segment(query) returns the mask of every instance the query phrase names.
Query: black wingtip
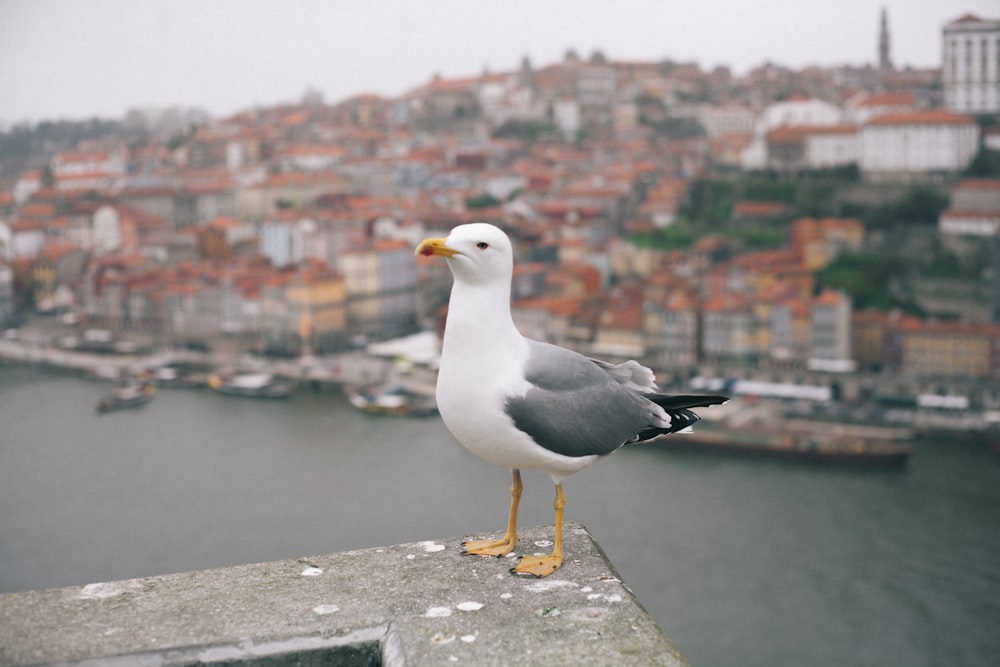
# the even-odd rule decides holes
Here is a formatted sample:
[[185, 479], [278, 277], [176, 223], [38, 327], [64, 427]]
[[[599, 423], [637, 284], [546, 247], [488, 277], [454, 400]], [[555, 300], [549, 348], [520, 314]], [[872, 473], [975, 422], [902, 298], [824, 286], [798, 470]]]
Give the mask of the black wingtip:
[[652, 401], [662, 407], [672, 419], [668, 428], [656, 427], [639, 432], [636, 437], [636, 441], [645, 441], [660, 436], [678, 432], [690, 427], [701, 420], [700, 416], [690, 410], [690, 408], [708, 407], [726, 403], [730, 398], [720, 395], [675, 395], [658, 394], [647, 397]]
[[678, 395], [656, 394], [648, 398], [667, 410], [680, 410], [724, 404], [729, 400], [729, 397], [720, 395]]

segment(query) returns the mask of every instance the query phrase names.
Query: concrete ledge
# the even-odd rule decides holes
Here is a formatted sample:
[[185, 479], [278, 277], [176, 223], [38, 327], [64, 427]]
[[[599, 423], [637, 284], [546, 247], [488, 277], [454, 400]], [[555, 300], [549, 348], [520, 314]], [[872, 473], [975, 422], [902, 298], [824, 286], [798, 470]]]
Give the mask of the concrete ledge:
[[[486, 665], [687, 665], [682, 656], [621, 581], [597, 543], [582, 525], [569, 523], [565, 531], [566, 561], [562, 569], [546, 579], [514, 577], [508, 571], [514, 560], [461, 556], [461, 537], [283, 561], [57, 589], [0, 595], [0, 665], [74, 664], [79, 665], [308, 665], [331, 664], [413, 666], [446, 663]], [[523, 529], [519, 553], [549, 552], [552, 528]]]

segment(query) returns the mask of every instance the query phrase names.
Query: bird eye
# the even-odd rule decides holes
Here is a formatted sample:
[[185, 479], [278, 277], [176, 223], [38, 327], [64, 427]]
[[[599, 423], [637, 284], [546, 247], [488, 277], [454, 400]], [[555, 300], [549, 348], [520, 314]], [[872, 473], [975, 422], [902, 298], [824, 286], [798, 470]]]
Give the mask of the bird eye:
[[486, 250], [489, 246], [490, 245], [486, 242], [480, 242], [476, 244], [476, 247], [481, 250]]

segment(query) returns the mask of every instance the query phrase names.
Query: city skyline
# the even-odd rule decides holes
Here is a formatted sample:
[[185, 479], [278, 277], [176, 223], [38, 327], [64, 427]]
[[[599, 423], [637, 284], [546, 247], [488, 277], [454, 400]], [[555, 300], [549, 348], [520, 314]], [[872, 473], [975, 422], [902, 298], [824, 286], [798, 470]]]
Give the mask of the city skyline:
[[115, 0], [80, 3], [2, 0], [0, 12], [0, 128], [19, 122], [93, 117], [120, 118], [130, 108], [178, 106], [201, 108], [216, 116], [248, 108], [298, 101], [308, 89], [319, 91], [331, 103], [368, 91], [393, 98], [430, 80], [436, 73], [448, 79], [515, 69], [526, 55], [536, 67], [559, 61], [570, 48], [586, 58], [597, 49], [613, 60], [696, 60], [704, 69], [728, 65], [737, 76], [766, 61], [790, 67], [877, 64], [880, 13], [887, 10], [891, 61], [898, 67], [939, 67], [942, 25], [968, 12], [990, 19], [995, 13], [992, 2], [970, 0], [957, 7], [943, 0], [897, 1], [848, 0], [831, 10], [767, 0], [751, 3], [630, 1], [608, 16], [608, 5], [593, 1], [480, 6], [446, 0], [419, 4], [349, 5], [302, 1], [278, 4], [259, 2], [177, 2], [125, 3]]

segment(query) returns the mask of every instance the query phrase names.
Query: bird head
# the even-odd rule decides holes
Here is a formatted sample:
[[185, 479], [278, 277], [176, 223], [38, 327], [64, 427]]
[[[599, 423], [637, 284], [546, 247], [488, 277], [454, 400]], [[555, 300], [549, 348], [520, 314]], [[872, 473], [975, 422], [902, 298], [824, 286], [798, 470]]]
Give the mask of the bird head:
[[469, 284], [480, 284], [510, 281], [513, 264], [513, 254], [511, 242], [505, 233], [495, 226], [484, 223], [474, 223], [455, 227], [447, 238], [429, 238], [420, 243], [416, 249], [416, 254], [427, 256], [444, 256], [456, 280]]

